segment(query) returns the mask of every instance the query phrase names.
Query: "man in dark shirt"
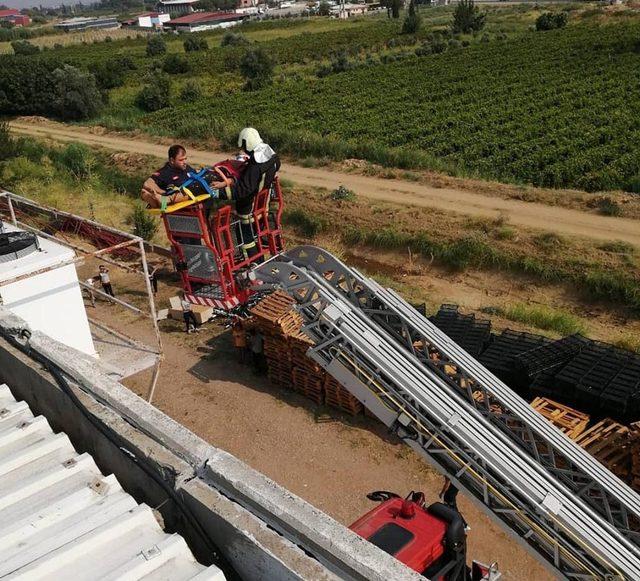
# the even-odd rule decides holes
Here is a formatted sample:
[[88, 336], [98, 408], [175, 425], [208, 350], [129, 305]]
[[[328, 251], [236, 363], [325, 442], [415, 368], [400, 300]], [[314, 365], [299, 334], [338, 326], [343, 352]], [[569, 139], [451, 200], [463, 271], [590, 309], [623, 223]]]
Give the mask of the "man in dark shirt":
[[177, 144], [171, 146], [168, 151], [168, 160], [163, 167], [149, 177], [144, 183], [142, 187], [141, 197], [145, 201], [152, 207], [157, 207], [161, 206], [163, 200], [163, 196], [167, 198], [166, 202], [171, 204], [185, 200], [188, 197], [183, 193], [179, 191], [166, 191], [173, 187], [178, 187], [188, 179], [190, 173], [196, 173], [194, 169], [187, 164], [187, 156], [185, 148]]

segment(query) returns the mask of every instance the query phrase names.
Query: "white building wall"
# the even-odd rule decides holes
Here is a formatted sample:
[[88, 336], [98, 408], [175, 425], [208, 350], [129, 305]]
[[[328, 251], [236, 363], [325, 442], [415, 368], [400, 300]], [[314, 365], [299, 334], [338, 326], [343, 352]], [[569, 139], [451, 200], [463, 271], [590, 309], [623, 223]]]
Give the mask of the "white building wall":
[[[32, 330], [38, 330], [67, 345], [92, 356], [97, 356], [92, 338], [76, 270], [75, 265], [55, 266], [73, 259], [76, 254], [68, 248], [45, 239], [39, 238], [40, 250], [22, 258], [5, 263], [0, 263], [0, 283], [50, 267], [55, 267], [51, 270], [0, 286], [0, 300], [3, 306], [7, 308], [26, 321]], [[5, 225], [5, 231], [16, 231], [13, 227]]]

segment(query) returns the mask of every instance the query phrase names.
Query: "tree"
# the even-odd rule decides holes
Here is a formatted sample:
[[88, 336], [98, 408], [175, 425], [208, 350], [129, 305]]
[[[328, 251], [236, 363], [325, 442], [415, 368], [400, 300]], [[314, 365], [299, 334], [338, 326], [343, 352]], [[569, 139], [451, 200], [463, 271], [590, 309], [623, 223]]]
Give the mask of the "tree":
[[166, 53], [166, 44], [164, 38], [159, 34], [150, 37], [147, 42], [146, 52], [147, 56], [151, 57], [156, 56], [162, 55]]
[[142, 238], [147, 241], [152, 239], [156, 233], [158, 228], [157, 222], [142, 204], [136, 203], [136, 204], [132, 213], [130, 219], [133, 224], [133, 234]]
[[416, 34], [419, 30], [421, 24], [421, 20], [420, 16], [416, 10], [414, 0], [411, 0], [409, 6], [408, 13], [403, 23], [402, 32], [404, 34]]
[[12, 136], [11, 136], [8, 122], [4, 121], [0, 121], [0, 161], [4, 160], [9, 159], [15, 155], [16, 146]]
[[90, 118], [96, 115], [102, 107], [103, 103], [102, 98], [96, 84], [96, 80], [93, 74], [65, 64], [60, 68], [55, 69], [51, 75], [51, 113], [62, 119], [69, 120], [80, 120]]
[[247, 50], [240, 63], [240, 71], [245, 80], [245, 90], [257, 90], [272, 84], [273, 70], [274, 66], [273, 63], [265, 51], [261, 48]]
[[102, 90], [107, 90], [122, 86], [124, 83], [125, 70], [122, 66], [120, 59], [112, 59], [107, 61], [97, 62], [90, 66], [90, 71], [94, 74], [98, 88]]
[[15, 55], [30, 55], [38, 53], [40, 51], [39, 47], [34, 45], [26, 40], [17, 40], [10, 43]]
[[199, 99], [202, 95], [202, 91], [201, 87], [197, 82], [193, 80], [188, 80], [185, 84], [182, 89], [180, 95], [180, 100], [183, 102], [193, 102]]
[[186, 57], [177, 53], [171, 53], [165, 57], [163, 64], [163, 71], [170, 74], [181, 74], [189, 72], [191, 67], [189, 62]]
[[153, 77], [150, 83], [145, 86], [138, 94], [136, 98], [136, 105], [145, 111], [152, 112], [168, 107], [170, 105], [171, 87], [170, 79], [166, 75], [160, 74]]
[[244, 35], [240, 33], [235, 33], [228, 30], [223, 36], [221, 40], [220, 46], [241, 46], [250, 44], [250, 42]]
[[391, 14], [392, 18], [397, 19], [400, 17], [400, 10], [402, 6], [403, 0], [389, 0], [390, 2]]
[[454, 11], [452, 29], [454, 33], [468, 33], [481, 30], [485, 26], [486, 13], [480, 13], [479, 8], [475, 5], [474, 0], [460, 0]]
[[208, 50], [208, 44], [206, 39], [192, 35], [189, 35], [185, 40], [183, 44], [185, 52], [190, 52], [204, 50]]
[[330, 7], [329, 3], [325, 0], [322, 0], [319, 5], [318, 10], [318, 14], [321, 16], [329, 16], [330, 14]]
[[539, 31], [550, 30], [562, 28], [566, 26], [568, 20], [568, 16], [566, 12], [553, 13], [551, 12], [546, 12], [539, 16], [536, 21], [536, 30]]
[[57, 59], [46, 59], [40, 56], [28, 57], [28, 67], [24, 63], [27, 59], [6, 58], [2, 64], [2, 72], [0, 76], [0, 114], [37, 115], [46, 115], [50, 113], [51, 89], [50, 79], [52, 71], [63, 64]]

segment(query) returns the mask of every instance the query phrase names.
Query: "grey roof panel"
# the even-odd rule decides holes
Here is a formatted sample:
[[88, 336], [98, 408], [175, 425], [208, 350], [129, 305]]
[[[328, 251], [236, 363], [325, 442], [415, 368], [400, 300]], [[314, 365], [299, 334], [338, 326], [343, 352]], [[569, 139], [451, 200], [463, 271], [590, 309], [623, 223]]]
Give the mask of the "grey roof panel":
[[54, 434], [44, 416], [34, 417], [26, 404], [15, 400], [7, 386], [1, 385], [0, 390], [0, 576], [12, 579], [90, 579], [165, 580], [178, 581], [190, 579], [224, 581], [224, 574], [216, 566], [206, 567], [196, 561], [183, 538], [177, 534], [170, 535], [163, 532], [150, 507], [139, 504], [122, 489], [114, 475], [104, 477], [89, 454], [78, 454], [65, 434]]

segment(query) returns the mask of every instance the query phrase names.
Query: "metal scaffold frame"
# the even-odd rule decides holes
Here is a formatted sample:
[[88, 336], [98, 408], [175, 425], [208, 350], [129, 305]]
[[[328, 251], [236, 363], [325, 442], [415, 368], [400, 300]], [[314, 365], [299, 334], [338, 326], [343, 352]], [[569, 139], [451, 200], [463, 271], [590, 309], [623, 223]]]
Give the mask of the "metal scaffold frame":
[[[629, 529], [629, 516], [638, 514], [639, 496], [540, 416], [504, 384], [495, 384], [498, 380], [399, 297], [343, 264], [325, 251], [311, 247], [300, 247], [259, 268], [257, 275], [266, 282], [279, 285], [295, 298], [305, 322], [304, 330], [316, 343], [307, 353], [356, 396], [395, 433], [468, 492], [491, 515], [565, 577], [638, 579], [640, 553], [635, 532]], [[494, 418], [490, 404], [498, 400], [506, 408], [505, 419]], [[484, 389], [485, 403], [476, 401], [471, 395], [472, 390]], [[595, 492], [606, 499], [607, 509], [594, 506]], [[456, 370], [453, 379], [444, 369], [445, 361]], [[428, 357], [435, 349], [442, 358], [438, 362]]]
[[[98, 295], [150, 320], [153, 328], [157, 346], [156, 360], [149, 388], [147, 400], [152, 402], [160, 372], [160, 368], [163, 357], [163, 346], [149, 274], [146, 252], [146, 247], [150, 245], [141, 238], [120, 230], [106, 226], [80, 216], [38, 204], [21, 196], [2, 190], [0, 194], [0, 200], [5, 200], [10, 220], [13, 225], [32, 232], [38, 236], [68, 247], [82, 254], [64, 263], [59, 263], [33, 273], [12, 278], [2, 282], [0, 286], [17, 282], [22, 279], [46, 272], [68, 264], [76, 264], [81, 263], [88, 258], [95, 258], [129, 272], [140, 273], [144, 278], [149, 311], [147, 312], [121, 299], [108, 295], [96, 288], [91, 288], [85, 283], [78, 281], [81, 286], [88, 289], [94, 294]], [[104, 248], [92, 251], [50, 234], [17, 219], [16, 212], [22, 205], [39, 213], [55, 218], [67, 218], [114, 235], [123, 241]], [[105, 256], [123, 248], [133, 248], [140, 257], [141, 270], [133, 269]], [[4, 211], [0, 205], [0, 214]]]

